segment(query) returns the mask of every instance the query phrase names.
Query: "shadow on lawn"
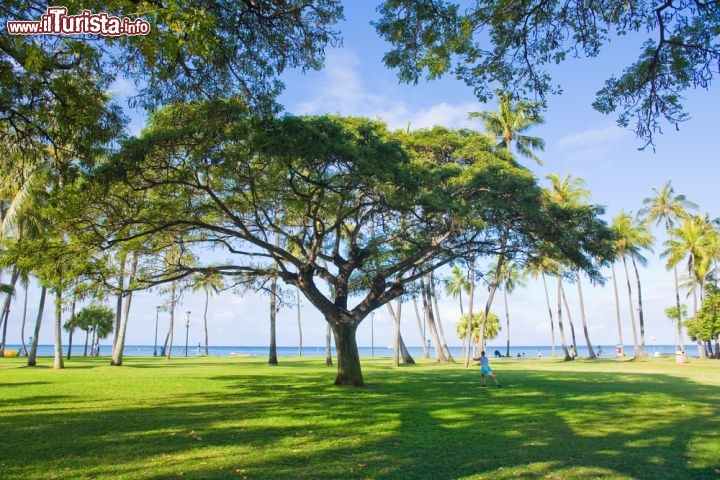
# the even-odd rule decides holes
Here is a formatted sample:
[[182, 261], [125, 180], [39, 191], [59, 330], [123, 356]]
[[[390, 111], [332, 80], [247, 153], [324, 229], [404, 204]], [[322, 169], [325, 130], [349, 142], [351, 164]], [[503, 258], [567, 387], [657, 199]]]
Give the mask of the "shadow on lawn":
[[476, 369], [435, 371], [427, 367], [398, 371], [377, 367], [366, 368], [366, 377], [374, 382], [366, 389], [346, 389], [330, 386], [328, 369], [307, 369], [307, 363], [299, 362], [285, 367], [259, 368], [250, 375], [225, 375], [206, 378], [206, 392], [150, 397], [144, 407], [53, 412], [46, 410], [54, 399], [44, 398], [36, 415], [1, 412], [0, 429], [12, 432], [13, 441], [0, 443], [4, 478], [49, 478], [48, 468], [55, 478], [109, 478], [160, 479], [175, 477], [213, 479], [227, 478], [272, 479], [371, 478], [375, 479], [538, 478], [580, 478], [717, 479], [716, 465], [693, 465], [688, 453], [696, 442], [714, 442], [720, 425], [717, 389], [672, 376], [553, 371], [503, 372], [504, 389], [479, 387]]

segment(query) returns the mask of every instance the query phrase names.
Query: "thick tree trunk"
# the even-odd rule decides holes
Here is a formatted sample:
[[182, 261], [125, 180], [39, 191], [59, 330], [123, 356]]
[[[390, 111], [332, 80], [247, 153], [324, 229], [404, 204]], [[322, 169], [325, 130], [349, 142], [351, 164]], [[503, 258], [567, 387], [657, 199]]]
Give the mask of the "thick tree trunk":
[[332, 328], [336, 345], [338, 365], [335, 385], [360, 387], [364, 386], [359, 354], [356, 339], [356, 333], [357, 325], [350, 325], [340, 322], [332, 322]]
[[614, 267], [614, 263], [611, 264], [611, 269], [613, 280], [614, 291], [616, 310], [616, 317], [618, 333], [618, 345], [621, 346], [623, 345], [622, 329], [621, 325], [620, 306], [619, 296], [616, 277], [616, 272]]
[[42, 286], [40, 296], [38, 313], [35, 326], [29, 353], [27, 365], [30, 366], [36, 366], [36, 359], [38, 344], [40, 330], [43, 316], [44, 312], [45, 301], [47, 290], [46, 286]]
[[596, 355], [594, 351], [590, 341], [586, 318], [584, 306], [584, 302], [580, 279], [579, 271], [575, 271], [578, 290], [579, 300], [581, 315], [581, 321], [590, 359], [595, 359]]
[[554, 332], [554, 324], [552, 311], [547, 285], [546, 278], [543, 271], [541, 272], [544, 288], [550, 321], [550, 325], [552, 348], [552, 357], [556, 357], [556, 348]]

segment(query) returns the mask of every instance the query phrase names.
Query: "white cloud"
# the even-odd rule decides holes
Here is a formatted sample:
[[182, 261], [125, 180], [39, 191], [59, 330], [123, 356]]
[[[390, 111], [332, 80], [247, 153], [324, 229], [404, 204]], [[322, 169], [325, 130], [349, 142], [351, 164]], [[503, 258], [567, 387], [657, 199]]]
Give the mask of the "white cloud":
[[627, 130], [614, 125], [610, 125], [605, 127], [585, 130], [579, 133], [569, 135], [561, 139], [557, 142], [560, 147], [568, 149], [574, 149], [579, 148], [584, 149], [595, 146], [604, 145], [620, 142], [626, 140], [629, 134]]
[[325, 68], [319, 75], [319, 79], [308, 90], [310, 98], [291, 106], [290, 110], [296, 114], [322, 114], [327, 113], [380, 119], [386, 122], [390, 129], [403, 129], [410, 125], [410, 129], [427, 128], [437, 125], [442, 125], [453, 128], [462, 127], [476, 128], [480, 127], [477, 121], [470, 121], [467, 117], [468, 113], [478, 109], [478, 102], [470, 102], [454, 105], [443, 102], [438, 104], [425, 107], [410, 105], [401, 99], [402, 95], [395, 95], [395, 88], [379, 86], [380, 82], [360, 74], [362, 66], [357, 54], [349, 50], [333, 50], [328, 53]]

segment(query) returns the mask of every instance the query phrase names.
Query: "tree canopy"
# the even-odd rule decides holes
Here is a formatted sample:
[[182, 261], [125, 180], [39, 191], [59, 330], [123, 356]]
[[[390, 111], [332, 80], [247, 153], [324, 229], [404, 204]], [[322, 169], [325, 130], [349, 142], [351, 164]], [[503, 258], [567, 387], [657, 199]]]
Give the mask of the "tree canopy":
[[375, 24], [379, 34], [393, 46], [383, 59], [387, 66], [398, 69], [400, 81], [416, 82], [423, 76], [431, 80], [449, 72], [464, 81], [481, 101], [486, 102], [496, 85], [530, 101], [561, 91], [549, 73], [550, 67], [573, 57], [596, 57], [613, 38], [620, 36], [648, 37], [642, 43], [637, 60], [609, 78], [597, 93], [593, 107], [602, 113], [619, 112], [618, 123], [623, 126], [633, 125], [637, 135], [649, 144], [665, 122], [675, 126], [688, 117], [682, 107], [682, 94], [690, 88], [708, 88], [717, 71], [720, 52], [718, 33], [720, 26], [720, 3], [716, 1], [673, 0], [621, 2], [610, 0], [587, 2], [571, 0], [510, 0], [466, 2], [451, 0], [385, 0], [378, 9], [382, 17]]
[[178, 262], [170, 267], [144, 268], [135, 281], [145, 287], [211, 269], [241, 283], [277, 275], [286, 283], [297, 286], [333, 327], [338, 353], [338, 384], [362, 384], [354, 335], [359, 324], [371, 311], [403, 293], [405, 285], [454, 259], [489, 255], [523, 259], [539, 247], [561, 256], [586, 270], [592, 278], [600, 279], [595, 259], [605, 258], [611, 246], [609, 229], [598, 217], [603, 208], [595, 206], [563, 206], [554, 202], [529, 171], [517, 165], [506, 151], [496, 152], [484, 134], [438, 128], [410, 133], [388, 131], [383, 123], [359, 118], [289, 116], [273, 120], [251, 116], [242, 101], [231, 99], [173, 106], [157, 112], [141, 138], [128, 141], [110, 163], [94, 170], [91, 180], [79, 192], [89, 197], [89, 208], [81, 215], [72, 211], [73, 231], [90, 232], [101, 249], [132, 242], [144, 242], [145, 248], [167, 248], [162, 242], [181, 244], [196, 251], [225, 251], [229, 259], [209, 265]]

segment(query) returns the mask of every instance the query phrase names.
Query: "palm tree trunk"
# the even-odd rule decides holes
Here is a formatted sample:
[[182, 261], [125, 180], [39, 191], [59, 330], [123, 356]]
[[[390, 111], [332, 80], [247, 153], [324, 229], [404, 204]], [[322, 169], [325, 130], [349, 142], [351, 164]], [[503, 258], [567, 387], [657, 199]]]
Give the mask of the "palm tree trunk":
[[[122, 316], [120, 327], [114, 347], [111, 359], [111, 365], [116, 366], [121, 366], [123, 361], [123, 355], [127, 328], [133, 292], [130, 289], [126, 294], [124, 309]], [[139, 255], [134, 252], [128, 285], [130, 287], [134, 282], [137, 271], [137, 267], [139, 259]]]
[[510, 343], [510, 323], [508, 303], [507, 294], [507, 289], [503, 289], [504, 298], [504, 302], [506, 317], [506, 357], [509, 357]]
[[301, 305], [300, 288], [296, 285], [297, 318], [298, 330], [298, 356], [302, 358], [303, 340], [302, 331], [301, 316], [301, 310], [300, 312]]
[[564, 361], [569, 361], [574, 359], [570, 354], [567, 348], [566, 341], [564, 333], [564, 328], [562, 320], [562, 284], [561, 286], [562, 279], [558, 275], [557, 301], [558, 309], [558, 324], [561, 343], [562, 348], [564, 356]]
[[423, 359], [430, 359], [429, 352], [425, 339], [425, 332], [423, 326], [423, 322], [420, 316], [419, 310], [417, 302], [417, 298], [413, 295], [413, 303], [420, 335], [421, 336], [421, 340], [423, 351]]
[[[273, 365], [278, 365], [277, 350], [276, 336], [277, 304], [277, 284], [278, 280], [277, 273], [274, 273], [271, 282], [270, 293], [271, 297], [270, 302], [270, 340], [268, 364]], [[280, 235], [275, 231], [274, 240], [275, 247], [279, 247]], [[275, 269], [278, 268], [277, 263], [275, 263]]]
[[645, 349], [645, 335], [644, 316], [642, 298], [641, 287], [641, 283], [636, 261], [635, 260], [634, 255], [631, 254], [630, 256], [636, 278], [637, 289], [638, 299], [638, 317], [640, 333], [639, 343], [640, 351], [640, 356], [644, 358], [646, 356]]
[[68, 349], [67, 354], [67, 360], [71, 359], [72, 349], [73, 333], [75, 329], [74, 323], [76, 306], [77, 298], [77, 294], [73, 291], [73, 298], [71, 306], [71, 313], [69, 325], [70, 326], [69, 333]]
[[268, 365], [278, 365], [276, 338], [276, 326], [277, 304], [277, 277], [273, 276], [271, 280], [270, 293], [270, 339]]
[[207, 316], [209, 301], [209, 289], [207, 288], [205, 289], [206, 297], [204, 312], [204, 322], [205, 344], [205, 356], [209, 356], [209, 342], [208, 327]]
[[176, 299], [175, 295], [176, 295], [177, 282], [172, 280], [171, 285], [170, 317], [168, 334], [166, 340], [167, 349], [166, 350], [166, 358], [169, 359], [171, 358], [173, 344], [174, 330], [174, 316]]
[[22, 348], [26, 355], [28, 354], [27, 347], [25, 340], [25, 329], [27, 314], [28, 299], [29, 281], [24, 281], [24, 302], [22, 319], [20, 331]]
[[465, 359], [465, 367], [467, 368], [470, 364], [472, 340], [473, 336], [473, 305], [475, 285], [474, 259], [471, 259], [468, 266], [469, 267], [470, 285], [470, 290], [468, 296], [468, 312], [467, 316], [468, 320], [467, 336], [464, 342], [466, 346]]
[[432, 300], [428, 301], [429, 294], [423, 276], [420, 280], [423, 304], [423, 310], [424, 310], [428, 327], [433, 338], [434, 346], [437, 360], [444, 363], [447, 360], [442, 349], [440, 339], [436, 328], [432, 310], [430, 304]]
[[674, 280], [675, 284], [676, 304], [678, 314], [677, 333], [678, 349], [684, 357], [685, 352], [683, 336], [682, 327], [682, 319], [681, 317], [682, 313], [680, 305], [679, 281], [677, 267], [674, 267]]
[[575, 332], [574, 325], [572, 318], [564, 289], [561, 282], [560, 288], [564, 305], [565, 305], [565, 309], [567, 314], [568, 320], [571, 330], [572, 342], [572, 346], [577, 350], [577, 345]]
[[404, 364], [409, 364], [407, 365], [415, 364], [415, 361], [406, 347], [401, 333], [399, 333], [398, 337], [401, 357]]
[[[494, 296], [501, 279], [502, 272], [505, 259], [503, 255], [501, 254], [498, 259], [495, 276], [491, 284], [487, 300], [483, 317], [481, 321], [480, 332], [480, 338], [481, 350], [486, 351], [486, 331], [487, 319], [489, 315]], [[503, 248], [504, 244], [505, 240], [503, 240]], [[470, 319], [470, 323], [472, 323], [472, 319]]]
[[[8, 292], [5, 297], [2, 312], [0, 315], [0, 319], [3, 319], [2, 338], [0, 341], [0, 357], [3, 357], [6, 344], [7, 330], [10, 308], [11, 300], [14, 293]], [[20, 271], [17, 266], [14, 266], [11, 275], [11, 280], [10, 285], [14, 291], [15, 286], [20, 275]]]
[[393, 347], [392, 358], [392, 367], [399, 367], [400, 349], [400, 321], [402, 302], [401, 297], [398, 297], [396, 301], [397, 314], [393, 309], [390, 302], [386, 303], [386, 307], [394, 323]]
[[584, 306], [584, 302], [580, 279], [579, 271], [575, 271], [578, 290], [579, 299], [581, 315], [581, 320], [588, 350], [590, 359], [595, 359], [596, 355], [592, 347], [587, 326], [585, 311]]
[[326, 366], [331, 367], [333, 366], [332, 349], [332, 329], [330, 325], [331, 324], [327, 324], [326, 329]]
[[64, 369], [62, 346], [62, 340], [61, 336], [62, 330], [62, 288], [58, 285], [55, 292], [55, 323], [54, 346], [54, 369]]
[[442, 348], [445, 354], [447, 361], [451, 363], [455, 363], [448, 346], [444, 332], [443, 324], [441, 319], [440, 312], [438, 306], [437, 298], [434, 281], [434, 277], [432, 273], [429, 276], [429, 291], [432, 302], [432, 306], [435, 313], [435, 319], [437, 323], [440, 338], [442, 342]]
[[611, 269], [613, 280], [614, 291], [616, 311], [616, 317], [618, 333], [618, 344], [621, 348], [623, 344], [620, 310], [620, 306], [618, 289], [617, 285], [616, 272], [614, 267], [614, 263], [611, 264]]
[[623, 255], [623, 263], [626, 275], [626, 279], [628, 291], [628, 298], [630, 310], [630, 316], [631, 324], [633, 332], [634, 344], [634, 353], [635, 357], [639, 357], [641, 353], [639, 348], [639, 344], [638, 339], [637, 330], [635, 322], [634, 312], [632, 300], [632, 295], [630, 279], [629, 273], [627, 265], [626, 259]]
[[547, 284], [546, 279], [544, 272], [541, 272], [542, 279], [544, 287], [544, 289], [550, 322], [550, 326], [552, 347], [552, 357], [556, 357], [556, 348], [554, 332], [554, 326], [552, 310], [548, 292]]
[[38, 313], [35, 326], [29, 353], [28, 354], [28, 359], [27, 366], [36, 366], [36, 359], [39, 337], [40, 329], [44, 312], [45, 301], [47, 289], [45, 286], [42, 286], [38, 310]]
[[121, 254], [119, 261], [119, 267], [120, 269], [118, 277], [118, 291], [116, 301], [116, 315], [114, 328], [113, 343], [112, 351], [114, 352], [115, 350], [119, 335], [120, 327], [122, 319], [122, 306], [123, 294], [125, 286], [124, 282], [125, 276], [125, 272], [126, 254]]
[[86, 334], [84, 347], [84, 351], [83, 356], [86, 357], [87, 357], [87, 353], [89, 337], [90, 328], [88, 325], [87, 330], [85, 330]]

